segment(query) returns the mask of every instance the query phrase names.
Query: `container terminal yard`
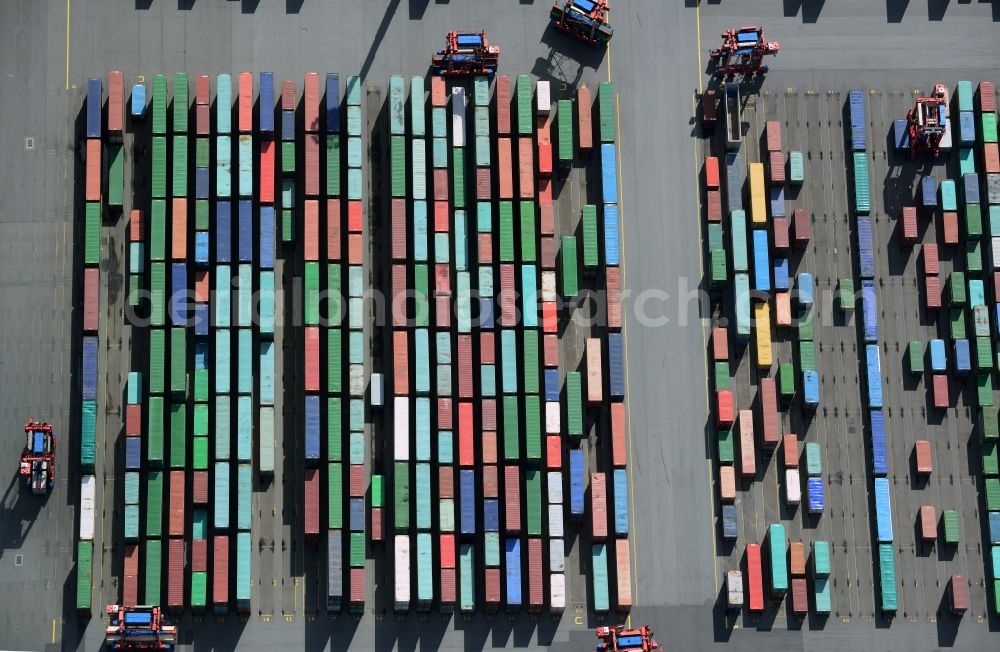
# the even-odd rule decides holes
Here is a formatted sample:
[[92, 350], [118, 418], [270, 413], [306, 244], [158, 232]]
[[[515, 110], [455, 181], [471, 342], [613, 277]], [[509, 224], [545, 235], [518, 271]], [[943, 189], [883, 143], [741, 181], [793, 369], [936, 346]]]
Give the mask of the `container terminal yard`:
[[3, 246], [2, 450], [11, 472], [0, 512], [0, 649], [273, 649], [281, 645], [317, 649], [629, 648], [655, 637], [662, 649], [983, 649], [1000, 629], [1000, 486], [997, 457], [997, 264], [1000, 212], [995, 63], [1000, 4], [977, 2], [614, 2], [606, 16], [600, 3], [394, 2], [68, 2], [0, 8]]

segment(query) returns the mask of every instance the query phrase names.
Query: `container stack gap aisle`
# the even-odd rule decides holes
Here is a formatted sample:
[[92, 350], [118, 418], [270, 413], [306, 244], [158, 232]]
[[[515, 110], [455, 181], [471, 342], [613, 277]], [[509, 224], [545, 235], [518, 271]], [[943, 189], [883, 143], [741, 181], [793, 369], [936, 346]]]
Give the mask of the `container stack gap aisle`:
[[232, 406], [230, 373], [231, 363], [232, 204], [231, 199], [232, 176], [231, 161], [233, 147], [231, 126], [233, 105], [232, 77], [225, 72], [216, 76], [215, 164], [214, 209], [214, 282], [211, 297], [211, 363], [214, 373], [210, 374], [213, 402], [213, 436], [214, 441], [212, 527], [212, 608], [217, 616], [225, 615], [229, 609], [230, 548], [231, 443]]
[[342, 287], [343, 240], [341, 182], [342, 170], [341, 159], [340, 80], [338, 73], [327, 73], [325, 80], [325, 165], [326, 229], [325, 233], [327, 308], [327, 324], [323, 341], [326, 354], [326, 411], [327, 507], [327, 613], [338, 613], [342, 610], [345, 584], [343, 558], [343, 512], [345, 479], [343, 453], [343, 374], [342, 357], [343, 339], [342, 332], [344, 307]]
[[[361, 78], [353, 75], [347, 78], [346, 91], [348, 139], [347, 155], [348, 275], [348, 317], [349, 401], [350, 463], [349, 494], [352, 500], [360, 498], [362, 518], [366, 488], [364, 443], [365, 409], [363, 364], [365, 348], [363, 299], [365, 251], [364, 234], [362, 161], [364, 152], [362, 134], [364, 122], [361, 104]], [[355, 614], [363, 612], [366, 597], [365, 572], [366, 543], [363, 524], [358, 532], [356, 522], [351, 529], [349, 545], [350, 584], [350, 610]]]
[[76, 545], [77, 563], [77, 610], [82, 614], [90, 614], [92, 605], [94, 544], [96, 497], [96, 479], [95, 475], [98, 365], [100, 298], [100, 275], [102, 207], [102, 178], [103, 90], [101, 78], [90, 78], [87, 87], [86, 159], [84, 231], [85, 237], [84, 262], [84, 297], [80, 453], [81, 483], [81, 518]]

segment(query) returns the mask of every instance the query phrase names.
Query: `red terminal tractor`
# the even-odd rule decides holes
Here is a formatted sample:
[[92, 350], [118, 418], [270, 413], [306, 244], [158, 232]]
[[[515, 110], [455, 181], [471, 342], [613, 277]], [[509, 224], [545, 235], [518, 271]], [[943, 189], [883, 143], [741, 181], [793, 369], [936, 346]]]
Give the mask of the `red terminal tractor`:
[[596, 647], [596, 652], [623, 652], [627, 651], [642, 652], [649, 652], [662, 649], [653, 637], [653, 633], [650, 627], [645, 625], [635, 629], [627, 629], [625, 624], [611, 627], [606, 626], [598, 627], [595, 632], [600, 641]]
[[176, 626], [167, 624], [158, 606], [141, 606], [127, 607], [119, 605], [107, 605], [106, 612], [110, 616], [110, 621], [106, 628], [105, 641], [111, 650], [120, 651], [139, 651], [172, 650], [176, 642]]
[[607, 45], [613, 35], [613, 28], [608, 22], [609, 4], [607, 0], [555, 0], [550, 11], [550, 17], [555, 28], [592, 46]]
[[432, 57], [432, 67], [435, 74], [448, 77], [457, 77], [487, 75], [492, 75], [497, 69], [501, 50], [499, 46], [490, 45], [485, 31], [474, 33], [463, 33], [452, 31], [447, 34], [447, 49], [437, 51]]
[[946, 86], [942, 84], [936, 84], [930, 97], [918, 97], [913, 108], [907, 114], [907, 126], [911, 156], [928, 155], [935, 157], [939, 156], [941, 143], [948, 126], [947, 122], [948, 102]]
[[710, 59], [718, 61], [718, 67], [714, 73], [724, 77], [733, 76], [739, 74], [748, 75], [763, 74], [768, 71], [768, 66], [763, 63], [763, 57], [777, 55], [780, 49], [780, 43], [776, 41], [766, 41], [763, 27], [757, 26], [746, 26], [727, 31], [722, 34], [723, 44], [720, 48], [710, 51]]
[[36, 421], [30, 417], [24, 427], [26, 442], [20, 458], [19, 475], [34, 494], [45, 494], [53, 487], [55, 479], [55, 463], [56, 441], [51, 424]]

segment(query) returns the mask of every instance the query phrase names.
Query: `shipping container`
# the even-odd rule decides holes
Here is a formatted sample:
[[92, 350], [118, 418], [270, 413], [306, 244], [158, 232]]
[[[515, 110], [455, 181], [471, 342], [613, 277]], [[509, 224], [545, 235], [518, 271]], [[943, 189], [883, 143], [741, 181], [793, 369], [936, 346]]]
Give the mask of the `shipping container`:
[[767, 536], [768, 540], [768, 563], [770, 578], [769, 587], [772, 595], [780, 595], [788, 590], [788, 576], [786, 554], [786, 537], [784, 525], [773, 523], [768, 526]]
[[764, 610], [762, 558], [760, 544], [748, 543], [746, 547], [746, 565], [747, 569], [746, 576], [746, 586], [748, 597], [748, 607], [751, 612], [759, 612]]

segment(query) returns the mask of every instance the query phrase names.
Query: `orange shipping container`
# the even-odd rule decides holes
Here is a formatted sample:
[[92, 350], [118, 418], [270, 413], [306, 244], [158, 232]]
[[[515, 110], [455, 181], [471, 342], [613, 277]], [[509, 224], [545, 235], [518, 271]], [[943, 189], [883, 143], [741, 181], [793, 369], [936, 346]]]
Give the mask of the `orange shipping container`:
[[351, 233], [348, 237], [348, 263], [351, 265], [362, 265], [364, 262], [364, 247], [362, 235], [360, 234]]
[[717, 157], [711, 156], [707, 156], [705, 162], [705, 176], [707, 189], [712, 190], [719, 190], [719, 162]]
[[248, 72], [240, 72], [238, 79], [238, 131], [242, 133], [250, 133], [252, 129], [253, 115], [253, 82], [252, 73]]
[[409, 395], [409, 373], [408, 362], [409, 358], [408, 343], [408, 335], [406, 330], [393, 330], [393, 353], [394, 363], [393, 368], [394, 390], [395, 395], [400, 396], [404, 396]]
[[97, 332], [99, 324], [99, 307], [100, 275], [99, 268], [95, 267], [86, 267], [84, 271], [83, 312], [83, 327], [85, 332]]
[[787, 291], [775, 292], [776, 326], [786, 327], [791, 326], [791, 314], [790, 295]]
[[317, 200], [313, 199], [307, 199], [304, 203], [304, 238], [303, 249], [304, 260], [309, 261], [319, 261], [319, 205]]
[[595, 541], [600, 541], [606, 539], [608, 535], [606, 477], [604, 473], [591, 473], [590, 478], [591, 508], [591, 539]]
[[621, 276], [620, 267], [609, 267], [606, 268], [606, 292], [608, 323], [608, 328], [612, 330], [622, 330], [621, 282]]
[[108, 79], [109, 84], [108, 115], [108, 130], [113, 135], [119, 135], [123, 132], [124, 118], [124, 92], [123, 88], [124, 84], [122, 71], [116, 70], [111, 70]]
[[478, 236], [478, 262], [482, 265], [487, 265], [492, 263], [492, 238], [490, 233], [480, 233]]
[[983, 143], [983, 149], [984, 167], [987, 173], [993, 174], [996, 173], [1000, 173], [1000, 146], [996, 143]]
[[320, 191], [319, 172], [319, 136], [316, 134], [307, 134], [305, 137], [304, 159], [305, 173], [305, 195], [314, 197], [319, 195]]
[[482, 433], [482, 455], [484, 464], [497, 464], [497, 432], [490, 430], [484, 430]]
[[742, 410], [739, 412], [740, 446], [741, 472], [743, 476], [754, 476], [756, 473], [756, 467], [754, 443], [753, 416], [751, 410]]
[[102, 145], [100, 139], [87, 139], [86, 164], [85, 197], [86, 201], [101, 201], [102, 176]]
[[327, 232], [326, 236], [327, 256], [327, 260], [332, 261], [338, 261], [342, 259], [341, 225], [340, 200], [333, 198], [327, 200]]
[[275, 184], [274, 171], [275, 154], [276, 146], [275, 141], [268, 139], [262, 139], [260, 142], [260, 181], [259, 198], [261, 203], [270, 204], [274, 203]]
[[435, 232], [442, 233], [448, 232], [450, 223], [448, 201], [435, 201], [434, 206], [434, 228]]
[[209, 302], [210, 296], [210, 270], [200, 269], [195, 271], [194, 280], [194, 301], [197, 303], [205, 303]]
[[363, 230], [363, 205], [361, 201], [357, 200], [350, 200], [347, 202], [348, 224], [348, 231], [351, 233], [361, 233]]
[[725, 465], [719, 467], [720, 483], [720, 500], [724, 503], [730, 503], [736, 500], [736, 483], [735, 468], [732, 466]]
[[612, 454], [612, 460], [613, 466], [622, 468], [626, 466], [626, 453], [627, 449], [626, 432], [626, 416], [623, 402], [615, 402], [611, 404], [610, 416]]
[[305, 131], [310, 132], [317, 132], [319, 129], [319, 99], [320, 95], [318, 74], [315, 72], [306, 72], [304, 82], [304, 119]]
[[805, 552], [803, 542], [791, 542], [789, 556], [789, 571], [792, 577], [805, 577]]
[[734, 395], [732, 390], [716, 390], [716, 408], [718, 425], [725, 426], [734, 423]]
[[510, 134], [510, 78], [506, 75], [498, 75], [496, 83], [496, 94], [497, 128], [498, 134]]
[[185, 260], [187, 256], [187, 199], [183, 197], [173, 197], [172, 202], [171, 252], [171, 260]]
[[445, 81], [442, 77], [431, 77], [431, 98], [432, 106], [439, 107], [444, 107], [446, 104], [446, 86]]
[[728, 360], [728, 332], [726, 328], [716, 327], [712, 329], [713, 361], [724, 361]]
[[633, 600], [631, 589], [631, 571], [629, 543], [628, 539], [618, 538], [615, 542], [615, 551], [617, 588], [616, 595], [616, 610], [620, 613], [628, 612], [631, 608]]
[[799, 454], [798, 453], [798, 440], [796, 434], [785, 434], [783, 437], [783, 454], [784, 464], [786, 468], [797, 468]]
[[132, 209], [130, 213], [129, 224], [129, 238], [131, 242], [141, 242], [144, 238], [144, 231], [143, 214], [141, 210], [137, 209]]
[[917, 440], [915, 443], [915, 460], [917, 473], [922, 474], [931, 474], [933, 469], [932, 460], [932, 454], [930, 442], [927, 440]]
[[182, 470], [171, 470], [169, 480], [169, 515], [168, 522], [170, 536], [183, 536], [184, 532], [185, 512], [184, 513], [185, 499], [185, 472]]
[[593, 403], [601, 403], [603, 400], [603, 384], [601, 340], [597, 338], [586, 338], [586, 345], [587, 371], [587, 392], [588, 402]]
[[937, 520], [935, 507], [930, 505], [924, 505], [919, 508], [919, 515], [921, 539], [925, 541], [934, 541], [937, 537]]
[[499, 197], [501, 200], [508, 199], [513, 199], [512, 147], [510, 138], [499, 138], [497, 147], [498, 153], [498, 171]]
[[534, 165], [532, 149], [532, 139], [529, 137], [521, 137], [518, 144], [519, 164], [519, 197], [522, 199], [531, 199], [535, 197], [534, 178]]
[[592, 132], [592, 116], [591, 112], [592, 102], [592, 97], [589, 89], [586, 85], [582, 85], [577, 92], [578, 125], [579, 139], [579, 147], [582, 149], [591, 149], [593, 145]]
[[951, 245], [957, 245], [959, 240], [958, 231], [958, 222], [957, 213], [953, 211], [944, 211], [942, 214], [942, 234], [944, 244]]

